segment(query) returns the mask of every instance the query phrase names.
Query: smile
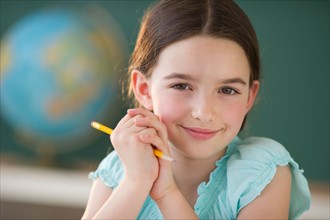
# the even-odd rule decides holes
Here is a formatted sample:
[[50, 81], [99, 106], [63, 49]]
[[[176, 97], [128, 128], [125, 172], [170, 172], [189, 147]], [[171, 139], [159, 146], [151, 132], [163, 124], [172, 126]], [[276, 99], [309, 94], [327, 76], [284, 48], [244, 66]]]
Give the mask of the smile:
[[218, 131], [219, 130], [214, 130], [199, 128], [197, 128], [183, 127], [186, 132], [193, 138], [199, 140], [206, 140], [210, 139], [216, 135]]

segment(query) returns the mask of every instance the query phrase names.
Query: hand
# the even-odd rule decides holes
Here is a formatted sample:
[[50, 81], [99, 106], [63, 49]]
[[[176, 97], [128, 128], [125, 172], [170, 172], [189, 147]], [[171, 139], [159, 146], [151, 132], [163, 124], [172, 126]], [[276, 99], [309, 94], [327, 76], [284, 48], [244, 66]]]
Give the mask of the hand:
[[[164, 153], [170, 156], [168, 145], [167, 127], [161, 122], [158, 116], [149, 111], [145, 109], [128, 109], [128, 116], [135, 117], [139, 115], [142, 116], [135, 119], [134, 124], [139, 127], [144, 128], [149, 127], [147, 128], [152, 128], [157, 132], [151, 134], [141, 135], [140, 139], [143, 143], [151, 145]], [[159, 200], [165, 196], [167, 192], [173, 189], [177, 189], [173, 176], [172, 169], [172, 164], [168, 161], [157, 157], [159, 165], [159, 172], [158, 177], [154, 183], [150, 193], [150, 195], [155, 201]]]
[[157, 132], [154, 128], [150, 128], [146, 126], [136, 126], [134, 122], [135, 120], [144, 117], [136, 113], [134, 116], [127, 114], [118, 124], [114, 130], [110, 137], [111, 141], [119, 156], [125, 168], [125, 178], [131, 181], [137, 181], [140, 183], [146, 183], [146, 181], [150, 182], [151, 184], [145, 184], [152, 186], [152, 184], [157, 178], [159, 169], [158, 161], [153, 152], [153, 148], [151, 144], [141, 141], [141, 137], [146, 136], [154, 136]]

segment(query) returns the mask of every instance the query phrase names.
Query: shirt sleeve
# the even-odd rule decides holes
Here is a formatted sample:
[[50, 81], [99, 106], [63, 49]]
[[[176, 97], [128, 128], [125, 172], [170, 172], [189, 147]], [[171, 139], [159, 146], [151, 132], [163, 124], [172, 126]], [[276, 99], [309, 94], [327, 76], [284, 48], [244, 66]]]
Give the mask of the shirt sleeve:
[[265, 188], [271, 181], [275, 175], [277, 166], [283, 166], [290, 165], [292, 176], [291, 195], [289, 217], [291, 219], [296, 219], [305, 211], [309, 209], [310, 205], [310, 193], [307, 180], [303, 175], [303, 170], [299, 169], [298, 165], [292, 158], [286, 149], [282, 145], [275, 141], [270, 139], [264, 138], [251, 137], [242, 141], [237, 148], [237, 151], [229, 158], [227, 166], [228, 195], [232, 211], [234, 216], [237, 216], [240, 210], [255, 199]]
[[115, 150], [114, 150], [103, 159], [99, 165], [96, 171], [92, 172], [89, 174], [89, 178], [94, 180], [98, 178], [101, 178], [105, 185], [111, 188], [113, 188], [117, 187], [124, 175], [124, 167]]

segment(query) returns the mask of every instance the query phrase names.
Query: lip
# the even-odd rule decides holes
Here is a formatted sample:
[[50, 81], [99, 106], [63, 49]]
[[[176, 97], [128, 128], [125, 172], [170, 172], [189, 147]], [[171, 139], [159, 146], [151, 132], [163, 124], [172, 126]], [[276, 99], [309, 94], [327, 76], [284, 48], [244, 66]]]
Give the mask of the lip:
[[219, 130], [215, 130], [203, 128], [193, 127], [184, 127], [182, 126], [185, 131], [193, 138], [197, 140], [206, 140], [210, 139], [216, 135]]

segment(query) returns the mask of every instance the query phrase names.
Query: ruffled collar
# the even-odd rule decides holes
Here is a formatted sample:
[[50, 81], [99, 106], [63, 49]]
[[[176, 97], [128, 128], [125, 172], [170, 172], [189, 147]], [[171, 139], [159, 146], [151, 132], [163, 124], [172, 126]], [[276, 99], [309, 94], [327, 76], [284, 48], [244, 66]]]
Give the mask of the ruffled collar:
[[199, 185], [197, 189], [198, 197], [195, 204], [194, 209], [197, 215], [202, 218], [201, 212], [208, 213], [208, 211], [213, 205], [219, 194], [221, 189], [222, 189], [221, 184], [224, 184], [224, 178], [226, 166], [226, 162], [231, 155], [236, 151], [238, 143], [240, 139], [237, 135], [227, 147], [225, 155], [215, 162], [216, 167], [210, 174], [208, 182], [203, 182]]

